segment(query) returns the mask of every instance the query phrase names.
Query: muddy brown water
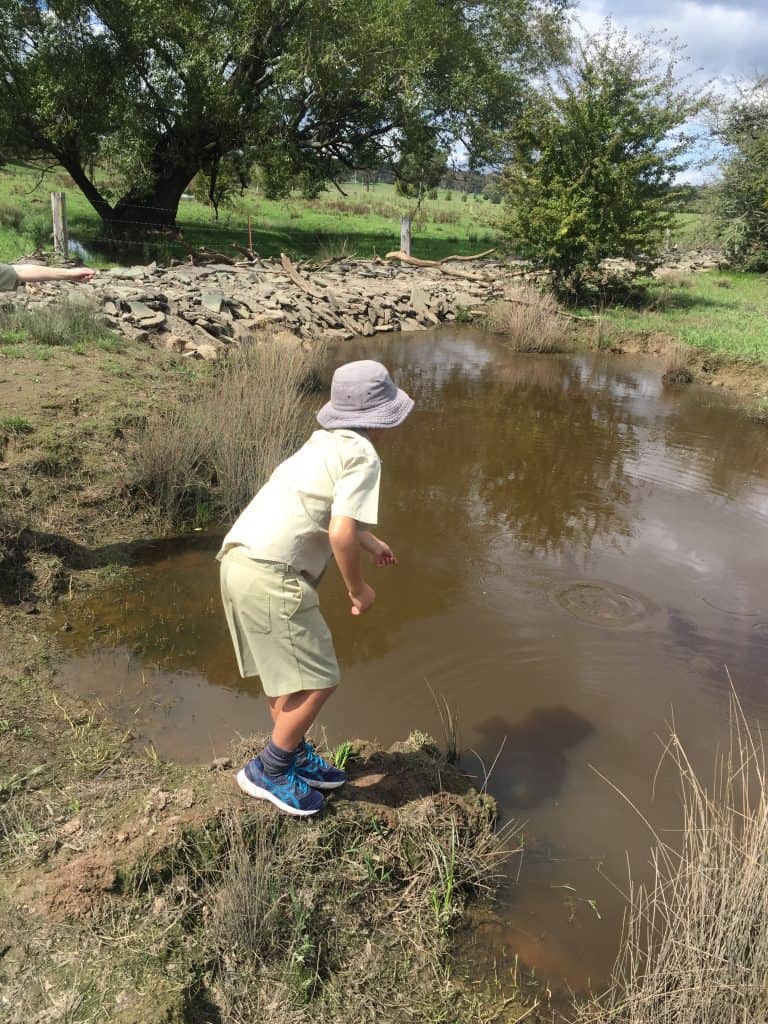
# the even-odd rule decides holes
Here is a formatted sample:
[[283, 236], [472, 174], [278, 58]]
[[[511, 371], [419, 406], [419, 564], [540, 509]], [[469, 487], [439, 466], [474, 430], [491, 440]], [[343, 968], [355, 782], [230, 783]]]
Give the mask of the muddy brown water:
[[[381, 533], [397, 550], [400, 566], [370, 573], [378, 594], [375, 609], [364, 618], [351, 617], [341, 583], [331, 571], [320, 593], [344, 670], [343, 685], [321, 720], [331, 743], [359, 735], [390, 743], [417, 727], [441, 736], [440, 722], [427, 681], [459, 712], [464, 767], [482, 780], [484, 765], [496, 762], [488, 784], [506, 816], [526, 821], [527, 850], [517, 877], [506, 883], [495, 911], [476, 922], [465, 954], [509, 972], [517, 955], [555, 988], [599, 986], [606, 980], [617, 948], [629, 858], [635, 878], [645, 875], [652, 840], [638, 816], [601, 776], [626, 793], [659, 829], [675, 829], [679, 819], [674, 780], [662, 769], [652, 794], [653, 778], [672, 716], [696, 764], [709, 773], [714, 749], [727, 733], [729, 687], [726, 665], [750, 715], [768, 724], [766, 657], [768, 650], [768, 456], [765, 431], [711, 391], [663, 389], [660, 364], [598, 355], [544, 357], [512, 354], [497, 340], [470, 327], [346, 345], [343, 358], [381, 357], [418, 402], [408, 423], [384, 439]], [[219, 604], [214, 536], [139, 545], [131, 578], [83, 603], [64, 606], [56, 623], [71, 653], [60, 672], [66, 686], [105, 706], [162, 756], [198, 763], [226, 753], [233, 736], [267, 729], [268, 715], [257, 681], [239, 680]]]

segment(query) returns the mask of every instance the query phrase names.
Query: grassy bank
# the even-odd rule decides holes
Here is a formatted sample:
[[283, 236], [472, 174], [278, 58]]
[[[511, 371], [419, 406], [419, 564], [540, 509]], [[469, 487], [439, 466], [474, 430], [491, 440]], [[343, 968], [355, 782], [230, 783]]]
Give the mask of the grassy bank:
[[[353, 183], [344, 186], [345, 196], [333, 189], [309, 200], [296, 193], [282, 200], [269, 200], [253, 187], [221, 209], [218, 222], [212, 219], [211, 209], [193, 199], [183, 199], [176, 219], [186, 243], [194, 248], [203, 245], [236, 256], [231, 244], [249, 245], [248, 218], [252, 219], [253, 246], [262, 256], [274, 256], [284, 251], [297, 258], [315, 257], [321, 259], [334, 255], [355, 253], [366, 258], [400, 247], [400, 218], [413, 208], [413, 201], [398, 195], [392, 185], [379, 184], [369, 187]], [[41, 245], [50, 248], [51, 225], [49, 192], [57, 188], [66, 192], [71, 237], [86, 249], [92, 265], [105, 265], [114, 261], [136, 263], [187, 257], [187, 247], [171, 237], [154, 247], [132, 243], [119, 252], [103, 252], [105, 242], [99, 218], [65, 172], [50, 172], [41, 183], [39, 173], [20, 164], [0, 167], [0, 261], [15, 259]], [[469, 254], [495, 245], [502, 207], [483, 197], [441, 189], [436, 198], [426, 199], [413, 229], [413, 253], [423, 258], [441, 258], [452, 253]]]
[[764, 275], [733, 272], [710, 272], [691, 274], [669, 271], [646, 283], [647, 295], [635, 305], [619, 305], [604, 309], [601, 315], [609, 330], [669, 336], [679, 343], [725, 361], [768, 366], [768, 331], [766, 327], [766, 313], [768, 309], [768, 279]]

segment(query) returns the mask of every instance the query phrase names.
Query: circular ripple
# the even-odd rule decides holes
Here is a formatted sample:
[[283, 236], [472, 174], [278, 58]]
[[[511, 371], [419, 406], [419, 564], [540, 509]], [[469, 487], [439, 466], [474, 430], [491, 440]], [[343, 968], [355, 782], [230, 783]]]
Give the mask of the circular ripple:
[[557, 604], [579, 620], [604, 627], [617, 628], [632, 626], [644, 620], [653, 610], [653, 606], [642, 596], [625, 588], [608, 583], [576, 581], [560, 586], [553, 595]]

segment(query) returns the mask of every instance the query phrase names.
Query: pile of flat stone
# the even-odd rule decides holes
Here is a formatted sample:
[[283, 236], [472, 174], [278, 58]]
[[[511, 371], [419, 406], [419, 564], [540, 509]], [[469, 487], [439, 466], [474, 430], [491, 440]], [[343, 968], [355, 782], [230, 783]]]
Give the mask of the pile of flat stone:
[[[394, 263], [341, 260], [319, 270], [278, 260], [262, 260], [257, 263], [157, 266], [116, 267], [99, 273], [91, 283], [72, 289], [72, 297], [85, 297], [100, 307], [110, 328], [127, 337], [191, 357], [214, 360], [225, 354], [228, 348], [267, 336], [284, 345], [300, 345], [323, 339], [336, 341], [394, 331], [420, 331], [458, 318], [477, 316], [489, 301], [503, 296], [507, 278], [515, 268], [494, 262], [460, 263], [456, 269], [461, 276], [448, 276], [437, 267], [420, 268]], [[28, 303], [60, 301], [62, 288], [41, 286], [20, 300]]]

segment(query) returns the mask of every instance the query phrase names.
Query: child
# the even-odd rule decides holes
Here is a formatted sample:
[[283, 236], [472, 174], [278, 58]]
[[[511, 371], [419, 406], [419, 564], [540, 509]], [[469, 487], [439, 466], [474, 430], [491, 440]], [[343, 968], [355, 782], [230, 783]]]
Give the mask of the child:
[[220, 552], [222, 600], [242, 677], [259, 675], [271, 709], [273, 728], [268, 746], [239, 772], [236, 780], [243, 791], [256, 798], [268, 800], [290, 815], [305, 816], [317, 813], [323, 805], [322, 791], [342, 786], [347, 776], [316, 754], [304, 736], [340, 680], [331, 634], [319, 610], [317, 587], [331, 558], [335, 558], [349, 595], [352, 615], [361, 615], [373, 605], [376, 593], [364, 580], [361, 565], [361, 548], [370, 554], [377, 566], [397, 564], [390, 547], [366, 529], [378, 521], [380, 461], [372, 442], [382, 431], [402, 424], [414, 406], [411, 397], [396, 387], [383, 364], [363, 359], [340, 366], [332, 378], [331, 399], [316, 416], [321, 426], [298, 452], [279, 465], [226, 535]]

